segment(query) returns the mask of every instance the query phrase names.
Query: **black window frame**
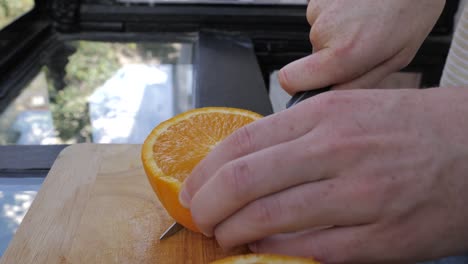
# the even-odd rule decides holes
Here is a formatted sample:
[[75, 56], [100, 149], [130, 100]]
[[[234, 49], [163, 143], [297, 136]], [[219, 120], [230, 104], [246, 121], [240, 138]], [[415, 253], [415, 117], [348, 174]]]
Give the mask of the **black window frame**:
[[[0, 31], [0, 113], [20, 94], [22, 89], [35, 77], [48, 57], [61, 47], [61, 43], [68, 40], [131, 41], [139, 40], [195, 42], [195, 107], [220, 105], [245, 108], [267, 115], [273, 112], [267, 93], [271, 73], [292, 61], [310, 54], [311, 48], [308, 36], [310, 28], [305, 17], [306, 7], [295, 5], [257, 5], [173, 4], [137, 5], [89, 4], [76, 0], [36, 0], [34, 9]], [[458, 1], [450, 1], [434, 29], [426, 40], [413, 61], [404, 71], [422, 72], [422, 88], [437, 86], [450, 45], [453, 29], [453, 17], [457, 9]], [[0, 176], [37, 175], [43, 178], [64, 145], [55, 146], [0, 146]], [[47, 155], [46, 162], [32, 162], [42, 155]], [[216, 68], [216, 77], [213, 77], [212, 70]]]

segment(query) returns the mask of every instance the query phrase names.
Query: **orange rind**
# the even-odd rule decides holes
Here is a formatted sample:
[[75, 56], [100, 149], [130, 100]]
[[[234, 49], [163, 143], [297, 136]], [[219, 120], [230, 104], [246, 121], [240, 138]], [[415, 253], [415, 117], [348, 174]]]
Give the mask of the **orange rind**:
[[181, 205], [178, 198], [182, 183], [200, 161], [218, 144], [228, 136], [238, 129], [262, 117], [258, 114], [247, 110], [223, 107], [207, 107], [188, 111], [163, 122], [153, 129], [146, 139], [142, 147], [141, 155], [143, 166], [149, 181], [160, 202], [174, 220], [190, 230], [198, 232], [198, 229], [192, 220], [190, 211]]

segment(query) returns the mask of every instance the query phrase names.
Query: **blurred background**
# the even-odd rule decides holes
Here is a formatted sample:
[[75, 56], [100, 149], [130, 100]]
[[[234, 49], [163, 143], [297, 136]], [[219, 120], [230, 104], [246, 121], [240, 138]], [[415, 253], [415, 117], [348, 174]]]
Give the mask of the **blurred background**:
[[[85, 142], [106, 143], [141, 143], [152, 128], [160, 122], [179, 112], [189, 110], [191, 103], [192, 81], [192, 43], [124, 43], [81, 41], [69, 41], [64, 44], [60, 51], [53, 54], [49, 61], [25, 87], [20, 94], [0, 115], [0, 145], [11, 144], [27, 145], [72, 144]], [[34, 0], [0, 0], [0, 29], [34, 8]], [[174, 95], [182, 99], [176, 101]]]

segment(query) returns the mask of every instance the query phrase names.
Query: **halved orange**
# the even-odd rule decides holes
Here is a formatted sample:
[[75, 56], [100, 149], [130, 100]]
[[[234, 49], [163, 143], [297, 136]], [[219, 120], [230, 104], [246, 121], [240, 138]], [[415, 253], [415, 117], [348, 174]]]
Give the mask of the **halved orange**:
[[320, 264], [320, 263], [312, 259], [295, 257], [279, 255], [267, 254], [249, 254], [245, 255], [241, 255], [229, 257], [219, 260], [210, 263], [212, 264]]
[[181, 205], [178, 198], [182, 183], [200, 161], [220, 142], [236, 130], [262, 117], [258, 114], [250, 111], [240, 109], [223, 107], [208, 107], [193, 110], [180, 114], [156, 126], [144, 142], [141, 153], [143, 165], [147, 176], [152, 187], [164, 207], [172, 218], [182, 225], [191, 230], [198, 232], [197, 228], [193, 222], [190, 211]]

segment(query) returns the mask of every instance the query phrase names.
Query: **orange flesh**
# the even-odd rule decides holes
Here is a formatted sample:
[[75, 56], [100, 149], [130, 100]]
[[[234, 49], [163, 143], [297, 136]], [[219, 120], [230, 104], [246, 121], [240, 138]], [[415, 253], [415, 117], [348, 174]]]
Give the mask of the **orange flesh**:
[[175, 124], [159, 135], [157, 142], [153, 147], [153, 156], [156, 163], [165, 175], [173, 177], [183, 182], [185, 179], [195, 167], [217, 144], [237, 129], [253, 121], [251, 117], [241, 116], [233, 114], [223, 114], [215, 115], [207, 113], [198, 115]]
[[260, 118], [258, 114], [246, 110], [218, 107], [211, 107], [192, 110], [177, 116], [162, 123], [155, 128], [147, 138], [142, 148], [142, 162], [150, 183], [161, 203], [172, 217], [182, 225], [194, 231], [198, 231], [193, 221], [189, 210], [185, 208], [179, 203], [178, 196], [182, 183], [200, 161], [220, 142], [239, 128]]

